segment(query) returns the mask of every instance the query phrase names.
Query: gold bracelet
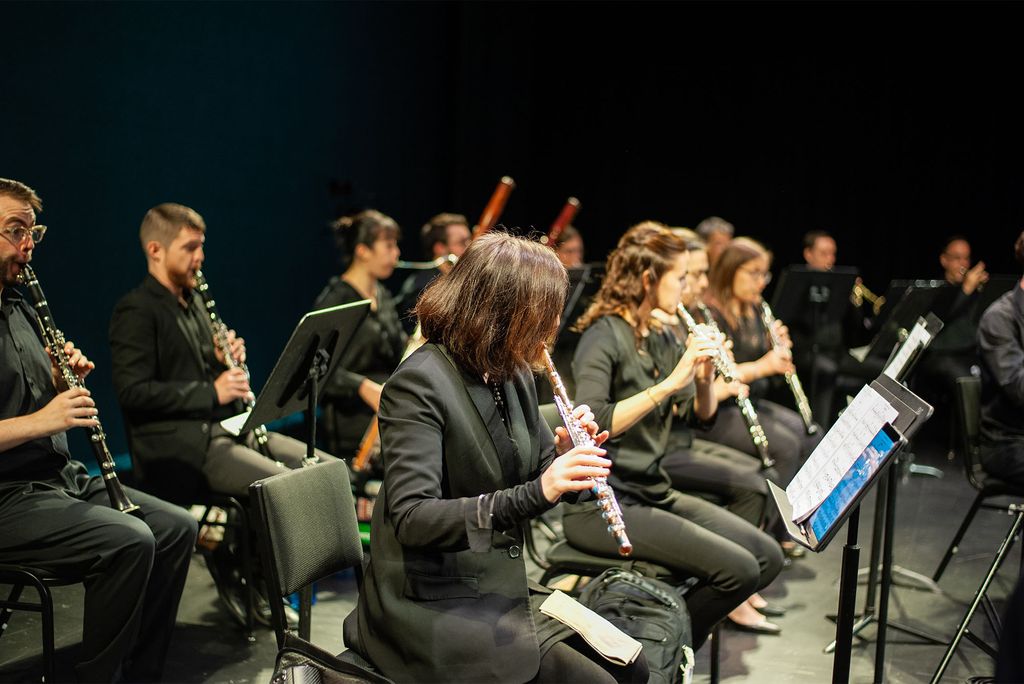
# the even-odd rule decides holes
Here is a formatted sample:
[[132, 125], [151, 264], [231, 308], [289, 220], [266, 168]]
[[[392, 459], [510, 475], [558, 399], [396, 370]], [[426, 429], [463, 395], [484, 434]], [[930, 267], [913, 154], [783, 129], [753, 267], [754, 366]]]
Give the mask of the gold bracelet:
[[660, 408], [660, 403], [655, 397], [652, 391], [652, 387], [645, 388], [645, 392], [651, 400], [654, 405], [654, 408]]

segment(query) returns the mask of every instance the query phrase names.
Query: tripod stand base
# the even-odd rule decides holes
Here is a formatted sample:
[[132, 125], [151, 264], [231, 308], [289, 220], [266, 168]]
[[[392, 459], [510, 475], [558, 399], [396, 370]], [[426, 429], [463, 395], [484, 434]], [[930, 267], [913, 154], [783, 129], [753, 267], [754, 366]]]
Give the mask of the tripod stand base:
[[[928, 577], [919, 573], [905, 569], [895, 564], [892, 569], [892, 573], [893, 583], [898, 586], [932, 592], [941, 594], [943, 591], [935, 581]], [[858, 583], [867, 583], [870, 572], [869, 566], [858, 570]], [[882, 567], [880, 563], [877, 568], [881, 573]]]
[[[887, 624], [888, 628], [895, 630], [922, 640], [924, 643], [932, 645], [947, 645], [946, 641], [922, 630], [895, 622], [889, 621]], [[854, 624], [852, 635], [867, 641], [866, 637], [862, 637], [859, 633], [870, 625], [879, 623], [878, 617], [872, 614], [863, 616]], [[834, 652], [837, 643], [833, 641], [824, 648], [823, 652], [827, 654]], [[836, 618], [836, 615], [829, 615], [826, 617], [834, 622]]]

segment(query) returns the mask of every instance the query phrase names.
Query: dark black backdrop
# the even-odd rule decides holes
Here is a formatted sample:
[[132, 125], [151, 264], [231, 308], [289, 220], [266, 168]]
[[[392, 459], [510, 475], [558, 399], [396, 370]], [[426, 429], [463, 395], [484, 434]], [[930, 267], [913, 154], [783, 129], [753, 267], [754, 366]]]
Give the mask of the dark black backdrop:
[[452, 209], [476, 218], [499, 176], [511, 174], [518, 183], [502, 222], [510, 226], [545, 229], [570, 193], [584, 203], [577, 222], [587, 239], [588, 257], [600, 261], [625, 227], [646, 217], [691, 227], [708, 214], [722, 215], [775, 250], [779, 266], [799, 259], [799, 238], [808, 229], [825, 228], [837, 235], [841, 263], [858, 265], [876, 292], [892, 277], [936, 277], [938, 244], [946, 233], [964, 232], [993, 272], [1015, 271], [1008, 247], [1024, 224], [1015, 26], [1007, 5], [555, 3], [3, 3], [0, 49], [0, 175], [24, 180], [43, 194], [50, 233], [34, 261], [59, 323], [100, 365], [92, 381], [115, 452], [125, 443], [110, 384], [106, 327], [114, 301], [145, 274], [136, 229], [145, 210], [163, 200], [186, 203], [203, 213], [209, 226], [206, 270], [225, 318], [247, 338], [256, 384], [264, 378], [289, 333], [336, 266], [326, 222], [341, 212], [373, 205], [406, 227], [405, 256], [418, 258], [415, 230], [432, 213]]

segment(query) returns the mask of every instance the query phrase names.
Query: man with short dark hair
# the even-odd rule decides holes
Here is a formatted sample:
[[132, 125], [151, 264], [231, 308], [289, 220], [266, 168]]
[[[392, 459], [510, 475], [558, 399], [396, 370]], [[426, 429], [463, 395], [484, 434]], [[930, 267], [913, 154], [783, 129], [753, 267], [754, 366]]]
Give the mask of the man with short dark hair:
[[[429, 260], [441, 259], [448, 256], [461, 257], [471, 240], [472, 236], [466, 216], [457, 213], [443, 212], [432, 217], [421, 229], [421, 240], [424, 253]], [[406, 333], [411, 335], [417, 323], [410, 313], [423, 289], [440, 273], [437, 269], [414, 270], [405, 280], [395, 296], [395, 304]]]
[[[74, 668], [80, 681], [158, 681], [161, 675], [196, 535], [196, 524], [187, 511], [130, 488], [124, 488], [129, 499], [140, 508], [139, 518], [111, 509], [102, 477], [90, 477], [84, 465], [70, 458], [65, 432], [72, 427], [95, 427], [99, 424], [94, 401], [84, 386], [68, 390], [55, 363], [47, 353], [32, 308], [14, 288], [47, 229], [34, 223], [42, 204], [34, 190], [17, 181], [0, 178], [0, 388], [0, 557], [0, 563], [23, 564], [55, 575], [83, 579], [86, 591], [81, 658]], [[71, 371], [82, 381], [95, 365], [70, 343], [65, 346]]]
[[[270, 432], [265, 445], [258, 445], [254, 431], [233, 437], [219, 422], [243, 412], [252, 393], [246, 372], [237, 366], [245, 361], [244, 341], [229, 330], [226, 342], [234, 362], [230, 366], [220, 345], [216, 344], [204, 303], [196, 289], [196, 276], [204, 261], [205, 222], [197, 212], [180, 204], [164, 203], [147, 211], [139, 233], [149, 272], [138, 287], [124, 296], [115, 307], [109, 329], [114, 385], [125, 419], [133, 461], [147, 490], [183, 503], [193, 503], [195, 495], [206, 490], [245, 497], [252, 482], [303, 464], [307, 445], [289, 437]], [[225, 592], [237, 566], [227, 543], [220, 544], [208, 562], [224, 601], [238, 614], [237, 596]], [[332, 458], [318, 450], [319, 459]]]
[[[983, 387], [981, 418], [982, 447], [980, 456], [983, 468], [996, 477], [1024, 487], [1024, 278], [1017, 285], [990, 305], [981, 317], [977, 337], [980, 355]], [[1024, 231], [1015, 241], [1015, 258], [1024, 267]]]

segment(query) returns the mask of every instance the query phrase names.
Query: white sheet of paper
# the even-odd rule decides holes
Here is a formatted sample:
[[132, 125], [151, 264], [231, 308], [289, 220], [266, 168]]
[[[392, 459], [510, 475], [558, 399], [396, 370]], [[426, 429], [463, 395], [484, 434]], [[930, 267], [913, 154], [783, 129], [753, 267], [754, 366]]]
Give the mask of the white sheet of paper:
[[238, 436], [249, 415], [249, 412], [244, 412], [221, 421], [220, 424], [224, 429], [234, 436]]
[[786, 493], [793, 509], [793, 522], [800, 523], [807, 519], [827, 497], [885, 423], [894, 421], [899, 412], [870, 386], [865, 385], [825, 436], [786, 488]]
[[905, 367], [913, 353], [919, 348], [927, 345], [931, 339], [931, 335], [922, 322], [918, 322], [914, 327], [890, 364], [884, 369], [883, 373], [892, 379], [896, 380]]
[[561, 591], [555, 590], [540, 606], [541, 612], [569, 626], [582, 636], [597, 652], [610, 661], [623, 666], [633, 662], [642, 650], [642, 644], [620, 630], [604, 618]]

